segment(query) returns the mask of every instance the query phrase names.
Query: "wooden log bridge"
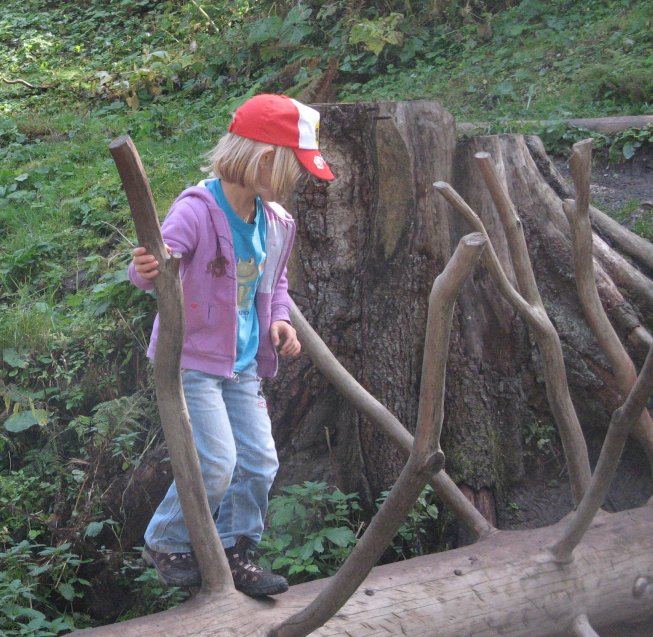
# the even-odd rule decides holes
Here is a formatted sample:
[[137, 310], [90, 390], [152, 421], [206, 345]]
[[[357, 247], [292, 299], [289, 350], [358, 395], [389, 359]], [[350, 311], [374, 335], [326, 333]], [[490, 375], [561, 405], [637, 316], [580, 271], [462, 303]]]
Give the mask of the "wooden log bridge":
[[[310, 634], [317, 636], [369, 637], [373, 636], [448, 637], [556, 637], [573, 634], [573, 622], [580, 612], [590, 617], [596, 630], [628, 619], [653, 615], [653, 508], [649, 505], [632, 511], [598, 516], [578, 547], [573, 563], [560, 565], [552, 560], [545, 549], [562, 531], [562, 524], [537, 530], [499, 532], [470, 546], [374, 568], [355, 593], [333, 618]], [[327, 579], [291, 587], [288, 593], [271, 600], [256, 601], [237, 593], [225, 596], [198, 595], [179, 608], [115, 625], [73, 633], [81, 637], [149, 637], [156, 634], [171, 637], [200, 636], [204, 637], [271, 636], [270, 627], [307, 605], [328, 583]], [[604, 635], [627, 637], [627, 632], [609, 632]]]

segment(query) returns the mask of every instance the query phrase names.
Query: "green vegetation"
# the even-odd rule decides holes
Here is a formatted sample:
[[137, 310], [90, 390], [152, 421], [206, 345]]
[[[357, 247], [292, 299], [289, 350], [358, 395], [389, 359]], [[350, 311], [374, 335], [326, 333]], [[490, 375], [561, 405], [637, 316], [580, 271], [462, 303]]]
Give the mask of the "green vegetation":
[[329, 488], [326, 483], [306, 482], [302, 485], [293, 485], [282, 489], [283, 494], [274, 496], [270, 501], [267, 527], [259, 547], [262, 556], [261, 565], [287, 576], [291, 584], [334, 574], [355, 544], [363, 525], [359, 520], [360, 507], [357, 494], [345, 494], [334, 488]]
[[[292, 584], [334, 574], [352, 550], [365, 525], [357, 494], [345, 494], [336, 488], [329, 487], [325, 482], [307, 482], [300, 485], [293, 485], [282, 489], [283, 494], [271, 498], [268, 517], [268, 525], [259, 547], [262, 557], [260, 563], [264, 566], [286, 575]], [[384, 560], [406, 559], [426, 553], [435, 547], [435, 522], [439, 518], [433, 490], [427, 485], [418, 499], [406, 520], [400, 527]], [[387, 491], [381, 493], [377, 503], [378, 508], [382, 505], [388, 495]]]
[[[124, 546], [120, 511], [109, 514], [106, 501], [115, 483], [125, 479], [160, 438], [145, 352], [154, 306], [152, 299], [131, 287], [124, 276], [134, 237], [126, 201], [107, 147], [111, 139], [127, 132], [136, 140], [162, 212], [180, 190], [201, 177], [202, 157], [221, 134], [235, 106], [259, 91], [285, 92], [306, 101], [437, 99], [461, 121], [482, 122], [491, 131], [522, 131], [540, 134], [550, 152], [563, 151], [589, 133], [565, 126], [564, 118], [649, 113], [653, 102], [653, 39], [651, 3], [609, 0], [595, 2], [391, 0], [370, 3], [356, 0], [257, 1], [133, 0], [62, 2], [4, 0], [0, 22], [0, 633], [8, 635], [56, 635], [77, 627], [134, 616], [180, 602], [185, 592], [161, 590], [151, 572], [143, 569], [133, 546]], [[331, 573], [361, 532], [357, 500], [319, 483], [294, 486], [272, 501], [265, 559], [297, 580]], [[394, 541], [393, 557], [410, 556], [432, 547], [424, 533], [436, 515], [429, 493], [424, 493], [416, 512]], [[594, 134], [597, 144], [615, 160], [630, 158], [653, 140], [651, 129], [631, 130], [612, 138]], [[113, 615], [93, 609], [91, 581], [103, 564], [121, 595]], [[529, 431], [534, 446], [547, 446], [551, 434], [539, 426]], [[652, 238], [649, 210], [633, 227]], [[624, 219], [636, 212], [635, 202], [620, 212]]]

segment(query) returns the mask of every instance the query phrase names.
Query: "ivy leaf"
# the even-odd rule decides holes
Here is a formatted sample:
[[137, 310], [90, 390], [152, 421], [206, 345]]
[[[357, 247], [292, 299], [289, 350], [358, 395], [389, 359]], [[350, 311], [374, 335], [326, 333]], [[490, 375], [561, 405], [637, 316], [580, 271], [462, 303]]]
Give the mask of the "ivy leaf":
[[7, 431], [14, 433], [18, 433], [26, 430], [33, 426], [37, 425], [42, 426], [46, 424], [48, 419], [48, 415], [46, 411], [41, 409], [35, 409], [28, 411], [22, 411], [9, 417], [4, 423], [4, 426]]

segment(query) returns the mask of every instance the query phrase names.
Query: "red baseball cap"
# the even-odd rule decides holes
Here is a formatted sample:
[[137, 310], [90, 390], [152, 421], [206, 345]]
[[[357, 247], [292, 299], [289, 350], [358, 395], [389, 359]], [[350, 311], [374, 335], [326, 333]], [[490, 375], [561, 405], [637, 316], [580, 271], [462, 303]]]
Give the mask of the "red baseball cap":
[[299, 162], [312, 174], [322, 179], [329, 180], [335, 178], [319, 151], [319, 127], [320, 115], [318, 111], [286, 96], [270, 94], [261, 94], [251, 98], [241, 105], [235, 112], [228, 130], [233, 133], [253, 140], [292, 148]]

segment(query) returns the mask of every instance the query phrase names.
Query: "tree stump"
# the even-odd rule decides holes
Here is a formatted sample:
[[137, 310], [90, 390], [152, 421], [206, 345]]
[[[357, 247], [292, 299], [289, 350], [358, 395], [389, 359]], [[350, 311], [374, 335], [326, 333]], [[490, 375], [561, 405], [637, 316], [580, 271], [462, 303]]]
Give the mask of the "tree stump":
[[[488, 151], [500, 169], [522, 221], [536, 277], [549, 316], [560, 333], [571, 393], [594, 460], [611, 414], [623, 398], [607, 362], [585, 320], [576, 293], [568, 224], [562, 209], [564, 181], [547, 158], [538, 138], [515, 135], [487, 136], [458, 141], [450, 114], [435, 102], [322, 105], [322, 149], [338, 179], [328, 185], [310, 180], [289, 205], [298, 222], [298, 235], [289, 277], [295, 302], [343, 365], [412, 432], [415, 427], [429, 288], [469, 226], [431, 187], [433, 181], [449, 181], [482, 218], [506, 272], [513, 277], [510, 255], [495, 207], [473, 158], [478, 151]], [[527, 326], [501, 295], [485, 269], [479, 266], [459, 298], [454, 319], [448, 365], [443, 443], [449, 475], [475, 493], [481, 493], [490, 517], [487, 493], [495, 497], [499, 526], [539, 526], [557, 521], [573, 506], [554, 434], [550, 455], [540, 462], [537, 448], [555, 428], [546, 397], [539, 354]], [[404, 461], [384, 437], [331, 389], [306, 357], [286, 365], [268, 390], [282, 466], [276, 485], [326, 478], [346, 491], [358, 491], [370, 508], [380, 492], [392, 486]], [[646, 286], [651, 281], [629, 264], [627, 273], [615, 265], [626, 261], [597, 236], [602, 246], [595, 260], [600, 290], [622, 338], [652, 313]], [[625, 450], [623, 476], [609, 498], [614, 510], [642, 504], [652, 488], [646, 454], [633, 446]]]

